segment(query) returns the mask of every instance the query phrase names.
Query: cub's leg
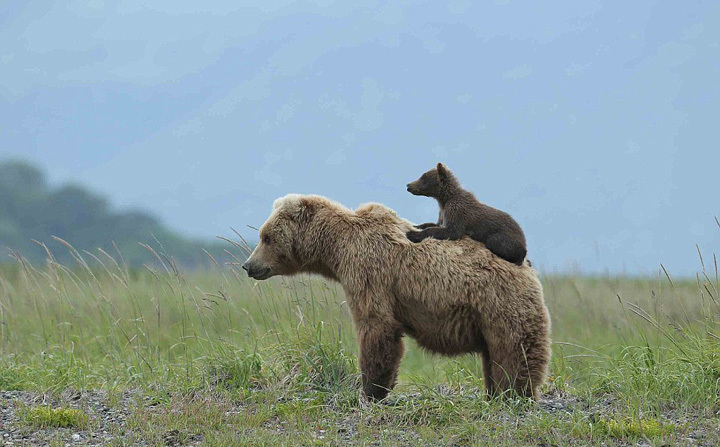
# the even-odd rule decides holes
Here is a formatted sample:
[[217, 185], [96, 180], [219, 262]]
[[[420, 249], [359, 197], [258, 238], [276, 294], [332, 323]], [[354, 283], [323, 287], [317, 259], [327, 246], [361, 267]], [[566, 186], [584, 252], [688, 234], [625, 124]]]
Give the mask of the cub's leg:
[[416, 226], [416, 228], [421, 230], [434, 227], [438, 227], [443, 226], [444, 220], [444, 216], [442, 210], [439, 213], [439, 215], [437, 223], [431, 223], [433, 222], [426, 223]]
[[463, 236], [464, 232], [463, 228], [453, 225], [451, 226], [439, 226], [428, 228], [418, 232], [416, 231], [411, 231], [405, 234], [411, 242], [420, 242], [429, 237], [442, 240], [455, 240], [459, 239]]
[[398, 370], [404, 351], [404, 346], [402, 340], [402, 332], [391, 324], [366, 319], [356, 322], [356, 328], [360, 350], [360, 365], [362, 376], [363, 393], [372, 400], [382, 400], [396, 384]]

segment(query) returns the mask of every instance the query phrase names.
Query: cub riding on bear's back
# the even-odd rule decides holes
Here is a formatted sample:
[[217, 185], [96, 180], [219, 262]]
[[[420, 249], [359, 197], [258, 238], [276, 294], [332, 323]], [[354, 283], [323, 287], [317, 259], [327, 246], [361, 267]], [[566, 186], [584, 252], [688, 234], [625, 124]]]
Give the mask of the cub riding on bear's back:
[[272, 212], [260, 229], [260, 241], [243, 267], [251, 278], [264, 280], [276, 275], [291, 275], [302, 272], [316, 273], [341, 283], [351, 312], [359, 345], [359, 356], [364, 393], [372, 399], [382, 399], [395, 384], [403, 351], [403, 337], [407, 335], [415, 339], [424, 349], [447, 355], [477, 353], [482, 356], [484, 381], [489, 393], [495, 396], [511, 389], [523, 396], [538, 398], [538, 387], [543, 384], [550, 355], [550, 322], [537, 272], [527, 265], [517, 266], [499, 259], [478, 243], [467, 237], [457, 241], [431, 240], [416, 245], [405, 237], [413, 227], [409, 222], [398, 217], [394, 211], [380, 204], [366, 204], [354, 211], [320, 196], [289, 195], [275, 201]]
[[466, 235], [477, 241], [482, 242], [494, 254], [517, 265], [522, 265], [527, 253], [525, 236], [520, 226], [509, 214], [479, 202], [471, 192], [463, 189], [454, 174], [442, 163], [438, 163], [437, 167], [425, 173], [417, 180], [408, 184], [407, 189], [411, 194], [431, 197], [437, 200], [440, 208], [438, 223], [426, 223], [416, 227], [422, 231], [409, 231], [406, 236], [413, 242], [419, 242], [426, 238], [457, 240]]

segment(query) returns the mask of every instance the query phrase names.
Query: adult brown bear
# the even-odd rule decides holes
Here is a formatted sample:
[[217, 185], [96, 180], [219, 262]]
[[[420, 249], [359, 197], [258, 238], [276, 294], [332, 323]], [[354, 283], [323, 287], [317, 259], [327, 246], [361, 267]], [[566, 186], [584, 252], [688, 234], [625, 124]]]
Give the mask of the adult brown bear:
[[360, 363], [364, 392], [371, 399], [382, 399], [395, 384], [399, 366], [404, 350], [402, 339], [405, 334], [413, 337], [419, 345], [431, 351], [447, 355], [477, 352], [482, 356], [485, 385], [492, 396], [511, 389], [523, 396], [538, 398], [538, 388], [544, 381], [550, 354], [549, 337], [550, 321], [536, 271], [527, 265], [517, 266], [495, 257], [481, 244], [467, 237], [457, 241], [427, 239], [420, 243], [413, 243], [404, 236], [413, 226], [390, 209], [380, 204], [366, 204], [353, 211], [324, 197], [291, 194], [275, 201], [271, 214], [260, 230], [260, 242], [243, 266], [250, 277], [261, 280], [277, 275], [290, 275], [302, 272], [316, 273], [342, 283], [353, 318], [360, 349]]

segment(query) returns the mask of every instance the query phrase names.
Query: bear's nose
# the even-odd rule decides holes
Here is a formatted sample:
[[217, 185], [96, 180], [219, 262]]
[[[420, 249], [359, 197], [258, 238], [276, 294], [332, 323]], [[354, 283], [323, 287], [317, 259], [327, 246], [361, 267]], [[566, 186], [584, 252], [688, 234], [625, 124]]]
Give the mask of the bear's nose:
[[247, 272], [249, 271], [248, 262], [246, 262], [242, 264], [242, 269], [246, 271]]

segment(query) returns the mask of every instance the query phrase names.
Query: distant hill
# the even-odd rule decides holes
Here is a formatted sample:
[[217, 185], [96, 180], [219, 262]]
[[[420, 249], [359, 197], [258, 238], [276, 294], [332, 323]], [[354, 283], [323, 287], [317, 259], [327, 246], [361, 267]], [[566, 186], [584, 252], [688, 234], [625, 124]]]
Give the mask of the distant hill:
[[185, 238], [166, 227], [158, 218], [144, 211], [114, 211], [106, 198], [77, 184], [68, 184], [55, 188], [49, 187], [43, 172], [33, 165], [20, 161], [0, 161], [0, 263], [12, 262], [10, 250], [17, 252], [33, 263], [41, 262], [48, 257], [44, 248], [35, 241], [45, 243], [59, 262], [72, 261], [71, 250], [53, 237], [67, 241], [79, 252], [87, 251], [97, 255], [100, 248], [118, 258], [118, 251], [128, 265], [138, 265], [154, 261], [155, 256], [140, 244], [146, 244], [174, 259], [178, 265], [192, 268], [208, 265], [212, 262], [202, 249], [210, 253], [221, 263], [231, 257], [225, 253], [226, 248], [236, 252], [229, 243], [209, 241], [196, 241]]

